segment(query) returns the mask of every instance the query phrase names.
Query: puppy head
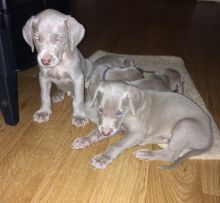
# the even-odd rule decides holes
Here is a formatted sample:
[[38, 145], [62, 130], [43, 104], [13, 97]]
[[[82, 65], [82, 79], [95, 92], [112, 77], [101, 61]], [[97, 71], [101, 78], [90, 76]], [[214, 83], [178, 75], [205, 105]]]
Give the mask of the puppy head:
[[184, 79], [183, 77], [177, 70], [169, 68], [166, 68], [166, 69], [158, 71], [157, 73], [156, 71], [156, 74], [167, 81], [169, 85], [171, 91], [174, 92], [178, 93], [179, 94], [183, 94], [184, 84]]
[[73, 18], [71, 16], [65, 15], [57, 11], [50, 9], [48, 9], [43, 11], [37, 15], [32, 17], [27, 21], [22, 30], [23, 36], [26, 42], [31, 46], [32, 52], [34, 51], [34, 45], [36, 49], [38, 54], [37, 58], [39, 65], [43, 67], [53, 67], [58, 65], [61, 61], [63, 54], [67, 49], [73, 51], [74, 49], [79, 43], [82, 39], [85, 31], [82, 25], [80, 24]]
[[101, 82], [96, 90], [93, 98], [92, 105], [97, 108], [98, 122], [98, 128], [100, 132], [107, 136], [113, 135], [119, 130], [122, 123], [126, 116], [131, 112], [135, 117], [142, 98], [142, 91], [130, 85], [120, 82], [109, 82]]

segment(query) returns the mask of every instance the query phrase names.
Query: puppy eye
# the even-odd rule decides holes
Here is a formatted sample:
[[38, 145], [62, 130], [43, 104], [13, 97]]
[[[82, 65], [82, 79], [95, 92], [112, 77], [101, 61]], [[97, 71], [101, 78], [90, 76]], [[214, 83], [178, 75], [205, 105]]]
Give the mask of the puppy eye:
[[103, 108], [100, 107], [97, 109], [98, 113], [102, 114], [103, 112]]
[[124, 112], [121, 110], [117, 110], [116, 112], [116, 116], [122, 116]]

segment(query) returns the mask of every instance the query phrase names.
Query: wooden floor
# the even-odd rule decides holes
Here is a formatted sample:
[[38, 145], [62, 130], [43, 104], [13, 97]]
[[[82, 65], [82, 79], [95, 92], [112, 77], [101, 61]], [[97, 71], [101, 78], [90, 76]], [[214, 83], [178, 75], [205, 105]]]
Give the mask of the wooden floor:
[[[95, 170], [91, 167], [89, 162], [92, 156], [103, 151], [109, 144], [115, 141], [116, 137], [96, 144], [83, 150], [71, 150], [71, 143], [76, 137], [85, 135], [95, 127], [91, 123], [84, 128], [74, 128], [71, 124], [71, 99], [67, 97], [63, 103], [53, 105], [53, 113], [49, 122], [45, 124], [36, 124], [32, 122], [32, 115], [39, 105], [39, 87], [35, 68], [19, 73], [19, 87], [20, 121], [16, 127], [6, 126], [0, 116], [0, 203], [36, 203], [53, 202], [79, 203], [83, 202], [100, 203], [117, 202], [130, 203], [183, 203], [215, 203], [220, 202], [220, 161], [186, 161], [174, 170], [162, 171], [157, 168], [160, 163], [153, 161], [140, 161], [131, 156], [135, 148], [126, 151], [105, 170]], [[71, 4], [71, 14], [79, 20], [86, 27], [86, 35], [80, 46], [82, 53], [87, 57], [98, 49], [127, 54], [160, 55], [173, 55], [182, 57], [201, 95], [219, 127], [220, 125], [220, 4], [214, 3], [196, 3], [192, 1], [172, 1], [122, 0], [82, 1], [78, 0]]]

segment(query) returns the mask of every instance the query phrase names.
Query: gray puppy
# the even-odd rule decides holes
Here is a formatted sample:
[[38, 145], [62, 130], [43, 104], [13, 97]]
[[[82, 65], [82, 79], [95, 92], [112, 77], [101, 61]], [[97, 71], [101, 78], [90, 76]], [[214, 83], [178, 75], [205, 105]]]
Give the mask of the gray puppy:
[[33, 52], [36, 47], [37, 53], [37, 58], [40, 71], [39, 76], [41, 95], [41, 107], [34, 113], [33, 118], [34, 121], [39, 123], [48, 121], [51, 113], [51, 99], [50, 95], [52, 82], [57, 86], [58, 92], [52, 99], [53, 102], [59, 102], [63, 100], [65, 92], [69, 95], [74, 96], [72, 106], [74, 110], [73, 114], [72, 123], [76, 126], [84, 126], [88, 121], [84, 109], [84, 75], [91, 65], [89, 61], [84, 59], [80, 52], [76, 47], [80, 43], [84, 36], [85, 31], [83, 26], [72, 17], [51, 9], [47, 9], [32, 17], [28, 20], [23, 28], [23, 36], [25, 40], [31, 47]]
[[[168, 91], [175, 92], [179, 94], [183, 94], [184, 80], [180, 73], [177, 70], [169, 68], [163, 69], [156, 71], [146, 71], [140, 68], [136, 68], [141, 72], [144, 73], [148, 73], [148, 75], [149, 76], [145, 77], [148, 81], [149, 82], [145, 81], [143, 83], [143, 89], [153, 90], [158, 91]], [[134, 83], [133, 83], [134, 85], [136, 84]]]
[[[73, 144], [73, 148], [83, 148], [102, 139], [112, 136], [122, 128], [126, 130], [126, 135], [119, 141], [112, 145], [104, 152], [92, 158], [92, 164], [95, 168], [104, 169], [121, 153], [126, 149], [136, 145], [152, 143], [159, 144], [168, 144], [167, 148], [157, 151], [137, 150], [134, 155], [139, 159], [170, 161], [175, 162], [174, 165], [161, 167], [163, 168], [171, 168], [180, 161], [188, 157], [202, 153], [210, 149], [213, 143], [213, 136], [210, 119], [209, 115], [199, 106], [189, 98], [181, 95], [169, 92], [144, 91], [132, 85], [119, 82], [106, 82], [99, 83], [92, 101], [91, 106], [97, 107], [97, 122], [98, 130], [83, 138], [76, 140]], [[180, 158], [180, 153], [187, 148], [188, 152]]]

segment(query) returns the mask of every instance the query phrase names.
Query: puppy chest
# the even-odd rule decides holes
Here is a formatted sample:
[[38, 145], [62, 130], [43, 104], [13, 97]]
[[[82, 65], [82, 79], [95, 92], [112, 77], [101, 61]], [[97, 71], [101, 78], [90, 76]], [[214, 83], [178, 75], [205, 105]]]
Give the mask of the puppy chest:
[[71, 71], [64, 69], [66, 68], [62, 68], [58, 66], [58, 67], [51, 68], [43, 71], [43, 75], [48, 78], [55, 80], [72, 80], [72, 79], [71, 75], [73, 74], [69, 72]]
[[52, 69], [47, 71], [45, 71], [45, 76], [49, 78], [58, 88], [64, 91], [73, 91], [74, 89], [74, 80], [72, 79], [70, 74], [61, 69], [57, 70], [57, 68]]
[[60, 89], [64, 91], [74, 91], [74, 82], [73, 80], [63, 79], [64, 80], [51, 79], [52, 82]]

